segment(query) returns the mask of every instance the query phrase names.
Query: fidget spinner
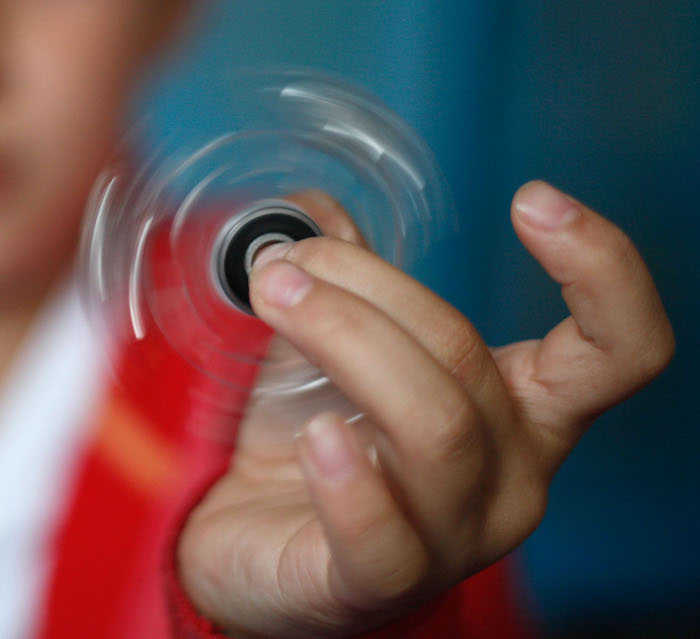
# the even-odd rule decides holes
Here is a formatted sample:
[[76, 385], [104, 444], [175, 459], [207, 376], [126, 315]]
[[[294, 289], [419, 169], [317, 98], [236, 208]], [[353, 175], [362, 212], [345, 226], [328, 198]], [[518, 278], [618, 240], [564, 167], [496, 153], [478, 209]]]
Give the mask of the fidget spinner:
[[255, 385], [257, 397], [274, 404], [303, 402], [312, 407], [339, 402], [323, 372], [310, 365], [292, 348], [270, 348], [271, 331], [253, 314], [248, 293], [248, 275], [257, 251], [273, 243], [294, 242], [323, 234], [318, 222], [292, 196], [311, 190], [321, 190], [339, 202], [354, 220], [372, 251], [402, 269], [411, 269], [454, 216], [446, 183], [429, 149], [399, 117], [364, 90], [347, 81], [320, 72], [286, 71], [238, 72], [230, 78], [231, 128], [205, 138], [184, 128], [152, 149], [141, 148], [143, 126], [136, 125], [101, 175], [90, 200], [82, 244], [81, 272], [86, 303], [114, 357], [133, 344], [156, 342], [215, 385], [246, 393]]

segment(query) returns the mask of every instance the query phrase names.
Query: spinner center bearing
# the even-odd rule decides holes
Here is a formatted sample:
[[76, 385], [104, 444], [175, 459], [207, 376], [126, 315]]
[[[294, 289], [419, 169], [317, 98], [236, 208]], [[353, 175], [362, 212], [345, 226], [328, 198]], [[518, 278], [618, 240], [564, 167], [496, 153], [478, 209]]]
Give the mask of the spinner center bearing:
[[254, 207], [234, 217], [221, 232], [214, 255], [214, 266], [215, 278], [219, 288], [227, 300], [240, 310], [253, 315], [249, 293], [249, 274], [255, 257], [260, 250], [272, 244], [297, 241], [322, 235], [321, 231], [314, 221], [303, 211], [286, 202], [260, 202]]

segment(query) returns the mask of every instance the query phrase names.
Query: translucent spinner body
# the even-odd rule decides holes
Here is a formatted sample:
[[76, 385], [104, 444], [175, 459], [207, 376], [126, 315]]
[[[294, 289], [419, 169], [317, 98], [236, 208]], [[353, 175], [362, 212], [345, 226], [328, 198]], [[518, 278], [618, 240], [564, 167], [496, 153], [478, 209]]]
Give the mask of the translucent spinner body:
[[326, 377], [280, 340], [252, 313], [247, 296], [247, 273], [256, 251], [269, 243], [295, 241], [329, 232], [327, 224], [304, 206], [304, 194], [322, 191], [344, 207], [376, 253], [404, 269], [419, 259], [452, 210], [444, 182], [428, 149], [396, 115], [360, 89], [333, 78], [305, 72], [238, 74], [232, 79], [231, 120], [237, 126], [208, 140], [190, 131], [174, 133], [156, 152], [145, 153], [138, 145], [138, 135], [133, 133], [124, 145], [124, 151], [106, 168], [94, 193], [83, 238], [82, 269], [88, 303], [117, 363], [125, 351], [138, 352], [128, 372], [116, 368], [128, 386], [147, 376], [169, 375], [166, 365], [193, 381], [184, 387], [213, 413], [228, 416], [241, 412], [251, 393], [258, 411], [264, 406], [270, 417], [299, 422], [321, 409], [334, 408], [350, 417], [356, 413], [332, 387]]

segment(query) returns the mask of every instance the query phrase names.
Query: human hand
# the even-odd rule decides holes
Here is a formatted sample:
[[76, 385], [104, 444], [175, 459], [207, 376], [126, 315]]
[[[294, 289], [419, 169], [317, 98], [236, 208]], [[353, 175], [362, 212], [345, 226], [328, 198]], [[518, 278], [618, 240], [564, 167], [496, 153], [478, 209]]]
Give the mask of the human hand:
[[[674, 350], [674, 336], [650, 276], [631, 241], [610, 222], [542, 182], [526, 184], [514, 197], [511, 218], [524, 245], [560, 285], [571, 314], [544, 338], [489, 350], [468, 320], [446, 302], [352, 241], [358, 239], [354, 227], [345, 225], [345, 239], [317, 238], [269, 250], [256, 262], [251, 281], [252, 302], [257, 314], [323, 370], [371, 421], [378, 464], [372, 461], [357, 431], [335, 414], [322, 414], [304, 427], [299, 438], [270, 438], [264, 422], [251, 413], [242, 424], [234, 465], [193, 512], [183, 532], [179, 549], [180, 571], [185, 588], [199, 610], [238, 637], [347, 637], [386, 623], [482, 569], [515, 548], [542, 520], [552, 475], [596, 416], [647, 383], [666, 366]], [[344, 216], [337, 210], [328, 218], [337, 222]]]

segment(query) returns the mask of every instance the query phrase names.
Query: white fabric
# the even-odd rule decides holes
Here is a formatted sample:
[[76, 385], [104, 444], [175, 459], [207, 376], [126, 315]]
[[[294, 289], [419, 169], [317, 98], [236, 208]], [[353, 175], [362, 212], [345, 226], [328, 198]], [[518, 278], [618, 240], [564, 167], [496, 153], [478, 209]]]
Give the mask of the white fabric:
[[74, 285], [62, 290], [35, 323], [0, 392], [0, 638], [5, 639], [27, 639], [32, 636], [41, 617], [42, 594], [52, 563], [47, 547], [55, 530], [56, 519], [65, 504], [77, 455], [90, 423], [90, 416], [102, 382], [102, 368], [98, 349], [82, 311]]

